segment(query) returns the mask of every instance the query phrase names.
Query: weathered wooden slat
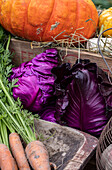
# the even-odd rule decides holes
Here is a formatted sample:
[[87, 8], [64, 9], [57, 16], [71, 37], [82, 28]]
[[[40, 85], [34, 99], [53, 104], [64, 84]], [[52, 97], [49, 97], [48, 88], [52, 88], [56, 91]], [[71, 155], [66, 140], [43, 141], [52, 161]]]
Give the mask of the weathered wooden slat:
[[[97, 64], [100, 68], [107, 72], [109, 72], [109, 71], [101, 55], [100, 54], [92, 53], [93, 52], [80, 51], [80, 55], [78, 50], [73, 50], [69, 49], [65, 50], [67, 49], [63, 49], [61, 52], [61, 56], [63, 56], [63, 62], [68, 62], [72, 64], [72, 65], [75, 64], [75, 63], [78, 58], [81, 59], [88, 59], [92, 62]], [[112, 58], [106, 57], [105, 58], [110, 68], [111, 70], [112, 68]], [[61, 50], [61, 48], [59, 49]]]
[[[11, 39], [10, 50], [15, 54], [13, 59], [13, 63], [17, 65], [18, 65], [26, 61], [30, 61], [33, 58], [38, 54], [42, 53], [44, 50], [48, 48], [48, 47], [46, 48], [33, 46], [33, 48], [31, 48], [31, 42], [27, 41], [23, 41], [15, 39]], [[92, 62], [95, 62], [100, 68], [109, 73], [109, 71], [103, 59], [100, 54], [92, 53], [93, 52], [80, 51], [80, 53], [79, 54], [79, 50], [72, 49], [68, 49], [59, 47], [57, 48], [61, 57], [63, 61], [63, 62], [67, 62], [71, 63], [71, 65], [75, 64], [75, 63], [78, 58], [84, 59], [88, 59]], [[112, 58], [106, 57], [105, 58], [110, 68], [111, 70], [112, 68]]]
[[43, 141], [45, 145], [49, 152], [51, 162], [54, 162], [56, 165], [58, 170], [83, 170], [86, 165], [95, 153], [96, 148], [98, 143], [98, 139], [84, 132], [65, 126], [61, 126], [61, 125], [50, 122], [49, 122], [42, 120], [38, 120], [40, 121], [35, 121], [36, 130], [37, 134], [43, 134], [44, 139], [49, 138], [49, 140], [45, 140]]

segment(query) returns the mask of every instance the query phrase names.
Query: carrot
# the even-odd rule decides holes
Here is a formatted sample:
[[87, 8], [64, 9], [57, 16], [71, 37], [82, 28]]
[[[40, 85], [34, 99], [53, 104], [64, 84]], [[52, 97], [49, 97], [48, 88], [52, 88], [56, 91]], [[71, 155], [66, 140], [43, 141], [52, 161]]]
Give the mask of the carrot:
[[42, 142], [35, 140], [37, 141], [33, 141], [31, 142], [27, 145], [25, 150], [27, 158], [29, 161], [31, 165], [34, 170], [49, 170], [51, 169], [50, 166], [48, 153], [46, 148]]
[[14, 157], [20, 170], [22, 169], [23, 170], [23, 169], [26, 170], [30, 170], [30, 167], [28, 163], [27, 158], [26, 158], [24, 149], [19, 136], [17, 133], [11, 133], [9, 136], [9, 141], [11, 150]]
[[18, 169], [14, 159], [11, 154], [11, 153], [8, 148], [5, 144], [0, 144], [0, 166], [1, 170], [17, 170]]

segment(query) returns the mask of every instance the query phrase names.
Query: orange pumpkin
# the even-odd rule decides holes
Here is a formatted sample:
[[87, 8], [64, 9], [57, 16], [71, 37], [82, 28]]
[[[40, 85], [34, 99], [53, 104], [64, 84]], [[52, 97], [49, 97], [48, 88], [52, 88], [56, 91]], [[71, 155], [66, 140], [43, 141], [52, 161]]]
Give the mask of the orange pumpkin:
[[74, 34], [75, 30], [80, 29], [75, 33], [83, 35], [86, 38], [90, 38], [95, 32], [97, 27], [98, 21], [98, 15], [97, 10], [95, 6], [91, 0], [0, 0], [0, 24], [7, 30], [14, 35], [28, 39], [34, 41], [51, 41], [54, 39], [52, 38], [59, 39], [64, 39], [71, 35], [71, 36]]

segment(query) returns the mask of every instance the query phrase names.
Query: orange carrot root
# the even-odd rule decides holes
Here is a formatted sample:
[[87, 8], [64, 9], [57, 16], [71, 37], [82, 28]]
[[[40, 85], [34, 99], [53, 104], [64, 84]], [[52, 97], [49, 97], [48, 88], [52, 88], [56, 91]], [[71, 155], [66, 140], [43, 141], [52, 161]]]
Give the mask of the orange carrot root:
[[11, 153], [8, 148], [5, 144], [0, 144], [0, 166], [1, 170], [17, 170], [18, 169], [14, 159], [11, 154]]
[[42, 142], [38, 141], [34, 141], [32, 142], [31, 142], [27, 145], [25, 150], [26, 154], [27, 157], [31, 165], [34, 170], [49, 170], [51, 169], [50, 166], [49, 158], [47, 150]]
[[26, 170], [30, 170], [30, 167], [28, 163], [27, 158], [26, 158], [24, 149], [19, 136], [17, 133], [11, 133], [9, 136], [9, 141], [11, 150], [14, 157], [20, 170], [22, 169], [23, 170], [23, 169]]

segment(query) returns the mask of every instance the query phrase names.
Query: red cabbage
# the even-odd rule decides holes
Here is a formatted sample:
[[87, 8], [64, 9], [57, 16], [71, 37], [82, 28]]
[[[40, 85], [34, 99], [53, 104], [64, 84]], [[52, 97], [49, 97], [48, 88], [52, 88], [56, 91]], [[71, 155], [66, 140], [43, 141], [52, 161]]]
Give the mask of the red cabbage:
[[[106, 98], [103, 93], [104, 88], [100, 88], [104, 85], [102, 76], [100, 74], [98, 77], [98, 68], [95, 63], [89, 63], [85, 64], [83, 63], [75, 64], [71, 69], [70, 64], [67, 63], [52, 69], [52, 73], [54, 74], [56, 78], [55, 83], [55, 94], [57, 95], [57, 99], [56, 106], [57, 110], [56, 119], [58, 123], [64, 124], [71, 127], [76, 128], [96, 136], [100, 135], [100, 134], [107, 122], [109, 118], [106, 114], [108, 105], [108, 103], [112, 109], [112, 85], [108, 84], [111, 86], [111, 95], [109, 92], [109, 98], [107, 94]], [[111, 113], [112, 116], [112, 111], [111, 109], [107, 111]]]
[[50, 105], [44, 107], [38, 112], [38, 116], [39, 115], [41, 119], [52, 122], [56, 123], [56, 118], [55, 117], [56, 113], [56, 109], [54, 104], [56, 103], [52, 104], [54, 103], [51, 104], [50, 102]]
[[51, 72], [51, 70], [55, 65], [55, 68], [58, 64], [58, 53], [56, 49], [49, 49], [38, 55], [30, 61], [28, 62], [23, 63], [18, 67], [14, 67], [12, 70], [12, 75], [10, 76], [10, 80], [12, 80], [16, 78], [18, 78], [18, 82], [16, 84], [20, 86], [18, 87], [14, 87], [13, 90], [13, 95], [14, 99], [17, 99], [19, 97], [25, 109], [27, 109], [33, 112], [35, 112], [41, 110], [43, 106], [47, 104], [55, 98], [53, 94], [54, 92], [54, 77]]
[[104, 72], [100, 69], [98, 69], [98, 72], [100, 80], [100, 84], [98, 85], [100, 85], [100, 89], [101, 93], [104, 97], [106, 104], [107, 112], [111, 111], [110, 112], [110, 116], [111, 116], [112, 106], [112, 79], [105, 74], [105, 72]]

